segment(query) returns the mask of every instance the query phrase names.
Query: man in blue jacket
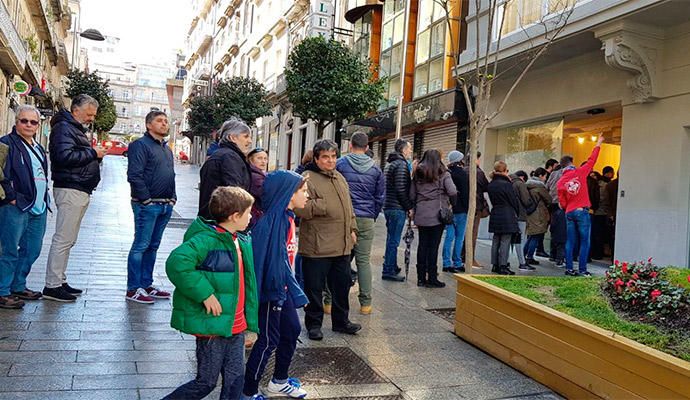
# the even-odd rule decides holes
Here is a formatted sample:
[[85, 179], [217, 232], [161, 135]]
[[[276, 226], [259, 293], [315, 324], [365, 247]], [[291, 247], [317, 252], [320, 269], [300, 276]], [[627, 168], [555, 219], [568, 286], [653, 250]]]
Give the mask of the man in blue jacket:
[[360, 312], [365, 315], [371, 313], [371, 282], [372, 278], [370, 260], [371, 251], [374, 235], [375, 221], [382, 209], [385, 198], [386, 183], [384, 175], [379, 167], [374, 164], [374, 160], [366, 154], [368, 147], [368, 134], [357, 132], [350, 137], [350, 153], [338, 160], [336, 168], [344, 177], [349, 185], [350, 195], [356, 218], [358, 230], [358, 237], [353, 252], [357, 268], [359, 287]]
[[90, 195], [100, 182], [100, 162], [107, 150], [101, 148], [92, 148], [91, 142], [86, 134], [87, 130], [86, 125], [93, 123], [99, 106], [98, 101], [85, 94], [74, 96], [69, 112], [61, 109], [51, 120], [51, 129], [49, 148], [54, 197], [57, 210], [55, 233], [53, 236], [46, 269], [46, 280], [42, 298], [63, 302], [73, 302], [83, 291], [72, 287], [67, 283], [66, 270], [71, 249], [76, 244], [81, 223], [90, 202]]
[[40, 114], [35, 107], [28, 105], [20, 105], [16, 112], [16, 124], [11, 133], [0, 138], [0, 142], [8, 148], [7, 158], [3, 168], [5, 177], [1, 182], [6, 197], [0, 203], [0, 220], [3, 224], [0, 233], [0, 308], [17, 309], [22, 308], [25, 300], [37, 300], [42, 296], [41, 292], [31, 290], [26, 287], [26, 279], [35, 260], [39, 257], [45, 232], [49, 200], [47, 176], [47, 156], [42, 146], [33, 139], [40, 123]]
[[171, 294], [153, 287], [153, 272], [157, 252], [164, 230], [171, 217], [174, 204], [176, 203], [175, 176], [173, 155], [164, 138], [167, 136], [169, 127], [166, 113], [159, 111], [150, 111], [145, 118], [147, 131], [144, 136], [129, 145], [127, 174], [131, 189], [131, 201], [135, 224], [135, 234], [133, 243], [128, 256], [127, 300], [145, 304], [152, 304], [156, 298], [169, 299]]

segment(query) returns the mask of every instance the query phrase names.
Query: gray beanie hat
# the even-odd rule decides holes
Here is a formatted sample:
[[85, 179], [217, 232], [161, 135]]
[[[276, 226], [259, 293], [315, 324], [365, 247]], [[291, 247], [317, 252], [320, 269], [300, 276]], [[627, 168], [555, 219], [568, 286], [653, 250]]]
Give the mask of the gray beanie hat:
[[448, 153], [448, 162], [452, 164], [453, 163], [461, 162], [464, 157], [463, 152], [462, 154], [460, 151], [454, 150]]

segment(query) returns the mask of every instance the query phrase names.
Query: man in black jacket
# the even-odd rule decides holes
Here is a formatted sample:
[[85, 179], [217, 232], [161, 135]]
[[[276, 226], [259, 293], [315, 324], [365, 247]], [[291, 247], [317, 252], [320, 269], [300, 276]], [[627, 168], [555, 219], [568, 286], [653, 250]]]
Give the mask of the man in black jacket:
[[409, 196], [409, 192], [411, 179], [408, 161], [412, 154], [412, 146], [407, 140], [399, 139], [395, 143], [395, 151], [388, 156], [388, 165], [386, 169], [386, 194], [383, 208], [387, 227], [387, 237], [382, 276], [383, 280], [402, 282], [405, 278], [398, 276], [400, 269], [397, 265], [397, 253], [408, 212], [413, 208], [413, 204]]
[[250, 128], [242, 121], [232, 117], [222, 125], [219, 131], [220, 138], [219, 147], [203, 165], [200, 172], [200, 185], [199, 216], [208, 219], [212, 219], [208, 207], [212, 192], [219, 186], [237, 186], [249, 191], [251, 184], [251, 170], [245, 155], [250, 151], [252, 140]]
[[83, 93], [72, 99], [71, 112], [60, 110], [51, 121], [52, 130], [50, 136], [49, 148], [55, 203], [57, 207], [57, 215], [56, 226], [49, 253], [46, 272], [46, 283], [43, 292], [43, 298], [64, 302], [74, 301], [82, 291], [68, 285], [65, 273], [71, 249], [76, 242], [82, 219], [89, 205], [90, 195], [100, 181], [100, 168], [99, 163], [106, 153], [105, 149], [99, 147], [94, 149], [86, 135], [87, 129], [84, 127], [94, 121], [99, 105], [95, 99]]
[[153, 272], [158, 248], [165, 228], [171, 216], [176, 199], [174, 161], [172, 152], [164, 140], [168, 133], [169, 126], [166, 114], [160, 111], [150, 111], [145, 118], [147, 131], [144, 136], [129, 145], [127, 174], [131, 189], [131, 197], [135, 226], [135, 236], [128, 258], [128, 271], [126, 300], [151, 305], [155, 299], [168, 299], [171, 294], [153, 287]]
[[448, 153], [448, 170], [457, 189], [457, 199], [453, 207], [454, 220], [453, 224], [446, 226], [446, 234], [443, 246], [443, 272], [465, 272], [465, 268], [462, 263], [461, 255], [463, 246], [467, 221], [467, 216], [469, 200], [469, 174], [463, 167], [462, 161], [464, 156], [461, 152], [454, 150]]

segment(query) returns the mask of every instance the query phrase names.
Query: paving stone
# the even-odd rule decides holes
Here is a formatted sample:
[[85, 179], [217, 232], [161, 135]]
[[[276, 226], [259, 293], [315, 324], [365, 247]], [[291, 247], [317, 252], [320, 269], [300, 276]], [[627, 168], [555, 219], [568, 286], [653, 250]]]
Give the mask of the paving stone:
[[186, 351], [140, 351], [136, 350], [130, 351], [97, 351], [87, 350], [78, 352], [77, 362], [107, 362], [138, 361], [190, 361]]
[[72, 330], [61, 330], [44, 331], [36, 330], [8, 331], [0, 331], [0, 337], [1, 337], [13, 340], [49, 340], [53, 339], [62, 340], [76, 340], [80, 338], [80, 332]]
[[2, 376], [0, 379], [0, 391], [6, 391], [10, 392], [19, 391], [34, 391], [57, 390], [67, 390], [72, 388], [72, 377], [68, 376], [47, 376], [37, 379], [34, 377], [12, 377]]
[[459, 394], [467, 398], [480, 400], [485, 399], [495, 399], [509, 397], [521, 396], [548, 393], [549, 391], [547, 388], [528, 378], [524, 378], [517, 380], [504, 380], [496, 379], [475, 385], [464, 385], [457, 388]]
[[107, 330], [111, 331], [126, 330], [131, 330], [131, 324], [126, 322], [45, 322], [39, 322], [35, 321], [30, 323], [30, 330], [37, 330], [43, 332], [52, 332], [58, 330], [90, 331], [102, 331]]
[[4, 351], [0, 353], [0, 363], [14, 363], [25, 362], [30, 359], [33, 362], [72, 362], [76, 361], [77, 353], [76, 351], [22, 351], [8, 352]]
[[81, 333], [80, 340], [179, 340], [182, 336], [179, 332], [173, 331], [156, 332], [136, 331], [85, 331]]
[[315, 389], [318, 393], [320, 398], [328, 399], [339, 398], [362, 398], [384, 396], [396, 396], [400, 394], [400, 390], [395, 386], [389, 383], [384, 383], [382, 384], [371, 384], [349, 385], [313, 385], [311, 388]]
[[142, 341], [137, 340], [133, 341], [135, 350], [196, 350], [196, 343], [191, 341], [180, 340], [174, 341]]
[[21, 342], [21, 340], [16, 340], [10, 339], [0, 336], [0, 351], [14, 351], [19, 349]]
[[29, 323], [30, 322], [16, 322], [0, 321], [0, 331], [7, 331], [24, 330], [28, 329]]
[[28, 392], [16, 392], [0, 393], [0, 400], [44, 400], [48, 399], [53, 400], [138, 400], [139, 396], [137, 390], [131, 389], [129, 390], [96, 390], [70, 391]]
[[140, 388], [162, 388], [175, 387], [188, 381], [195, 377], [191, 374], [147, 374], [142, 375], [90, 375], [74, 376], [73, 389], [117, 389]]
[[133, 342], [130, 340], [119, 341], [115, 340], [110, 341], [108, 340], [73, 340], [67, 341], [45, 340], [25, 340], [21, 342], [20, 351], [31, 350], [37, 351], [38, 350], [134, 350]]
[[197, 368], [196, 362], [194, 361], [180, 362], [182, 361], [168, 362], [158, 361], [154, 362], [150, 361], [136, 361], [137, 372], [141, 374], [151, 374], [174, 373], [188, 373], [192, 374], [196, 372]]
[[72, 363], [57, 363], [53, 364], [37, 363], [13, 364], [8, 376], [46, 376], [51, 375], [55, 376], [64, 375], [70, 376], [77, 375], [105, 375], [132, 374], [136, 374], [136, 365], [132, 362], [117, 362], [101, 363], [76, 362]]

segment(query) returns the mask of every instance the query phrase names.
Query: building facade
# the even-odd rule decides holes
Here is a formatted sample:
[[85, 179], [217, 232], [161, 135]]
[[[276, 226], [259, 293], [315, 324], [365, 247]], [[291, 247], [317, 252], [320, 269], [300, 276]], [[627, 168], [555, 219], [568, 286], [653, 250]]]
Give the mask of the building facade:
[[[484, 167], [488, 169], [496, 159], [506, 160], [511, 170], [535, 168], [548, 159], [571, 153], [578, 164], [587, 157], [599, 133], [604, 134], [606, 141], [595, 169], [599, 171], [606, 165], [613, 166], [620, 175], [615, 221], [615, 257], [622, 260], [642, 260], [652, 256], [659, 265], [690, 265], [690, 170], [687, 156], [690, 150], [690, 2], [641, 0], [582, 0], [576, 2], [562, 34], [542, 60], [531, 69], [516, 89], [503, 111], [492, 123], [480, 146], [484, 155]], [[515, 59], [543, 41], [543, 28], [534, 22], [556, 17], [558, 12], [549, 8], [548, 0], [522, 0], [522, 13], [510, 9], [506, 13], [508, 19], [503, 25], [499, 52], [495, 54], [496, 34], [489, 44], [499, 61]], [[482, 9], [476, 10], [472, 1], [467, 18], [467, 45], [458, 72], [462, 74], [472, 70], [477, 48], [476, 23], [484, 30], [488, 21], [487, 2], [481, 1]], [[510, 76], [495, 83], [491, 101], [494, 110], [509, 89]], [[488, 39], [480, 36], [479, 49], [486, 49]]]

